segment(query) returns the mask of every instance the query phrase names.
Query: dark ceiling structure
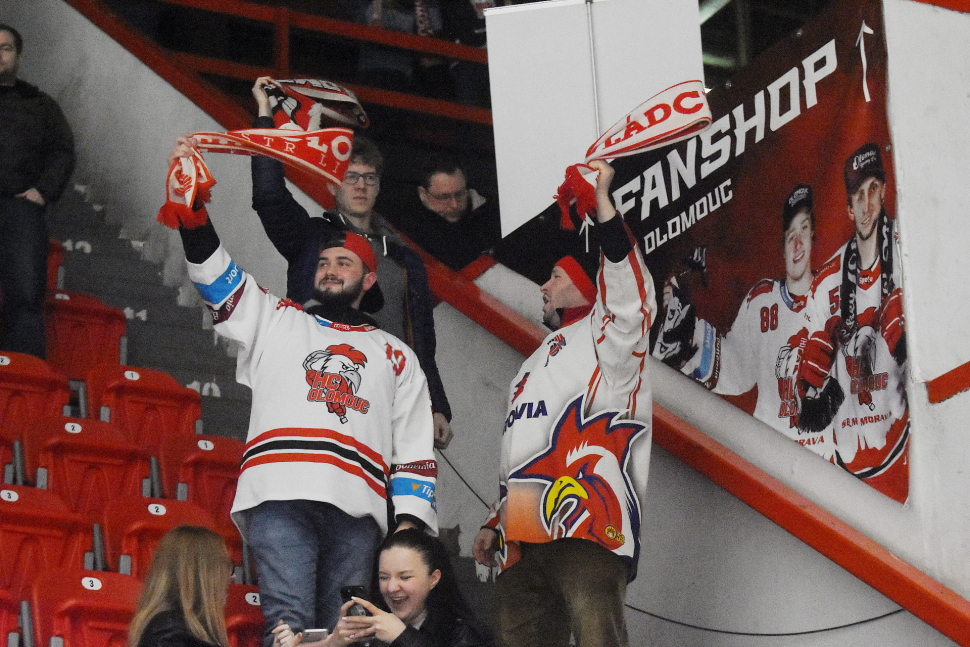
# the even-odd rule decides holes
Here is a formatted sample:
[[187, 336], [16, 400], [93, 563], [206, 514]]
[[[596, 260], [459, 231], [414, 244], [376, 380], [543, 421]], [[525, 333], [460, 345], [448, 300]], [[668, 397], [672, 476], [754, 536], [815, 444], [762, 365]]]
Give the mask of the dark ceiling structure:
[[699, 4], [705, 78], [708, 87], [714, 87], [724, 82], [753, 58], [790, 33], [798, 29], [820, 12], [828, 4], [827, 0], [699, 0]]

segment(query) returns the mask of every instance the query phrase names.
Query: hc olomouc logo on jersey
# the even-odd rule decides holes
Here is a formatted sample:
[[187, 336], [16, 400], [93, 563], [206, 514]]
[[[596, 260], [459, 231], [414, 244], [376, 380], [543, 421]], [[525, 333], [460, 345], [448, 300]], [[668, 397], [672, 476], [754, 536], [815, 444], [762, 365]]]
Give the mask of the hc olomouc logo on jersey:
[[352, 409], [363, 414], [367, 413], [370, 405], [369, 401], [356, 395], [359, 390], [361, 382], [360, 370], [367, 362], [366, 356], [360, 351], [347, 344], [338, 344], [310, 353], [303, 362], [307, 382], [310, 387], [307, 398], [308, 402], [326, 402], [327, 410], [337, 416], [341, 423], [346, 424], [348, 409]]

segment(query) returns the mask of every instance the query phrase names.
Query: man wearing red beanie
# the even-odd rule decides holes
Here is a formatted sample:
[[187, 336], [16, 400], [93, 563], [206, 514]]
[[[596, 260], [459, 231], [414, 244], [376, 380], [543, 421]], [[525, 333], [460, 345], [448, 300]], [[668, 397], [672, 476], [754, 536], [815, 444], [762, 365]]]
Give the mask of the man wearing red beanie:
[[614, 170], [604, 162], [589, 164], [599, 172], [596, 184], [597, 214], [591, 237], [601, 249], [599, 274], [592, 283], [575, 259], [566, 256], [557, 263], [548, 282], [542, 286], [544, 322], [554, 330], [522, 366], [511, 384], [500, 468], [500, 496], [475, 541], [474, 552], [479, 563], [502, 568], [495, 587], [498, 599], [498, 644], [505, 646], [568, 646], [571, 633], [582, 647], [628, 645], [623, 608], [627, 583], [636, 576], [642, 503], [645, 493], [651, 441], [652, 399], [646, 364], [650, 329], [656, 309], [653, 281], [630, 231], [616, 214], [608, 194]]

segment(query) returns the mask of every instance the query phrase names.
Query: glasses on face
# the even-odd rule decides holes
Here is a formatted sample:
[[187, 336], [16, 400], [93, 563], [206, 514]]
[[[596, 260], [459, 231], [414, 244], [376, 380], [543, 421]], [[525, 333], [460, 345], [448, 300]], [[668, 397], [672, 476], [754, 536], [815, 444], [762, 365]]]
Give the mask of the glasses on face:
[[466, 188], [450, 193], [435, 194], [428, 191], [429, 196], [436, 201], [444, 203], [453, 201], [459, 202], [465, 199], [468, 194], [468, 189]]
[[356, 185], [362, 177], [364, 180], [366, 186], [375, 186], [379, 180], [379, 176], [376, 172], [360, 173], [351, 171], [347, 171], [344, 176], [343, 183], [349, 185]]

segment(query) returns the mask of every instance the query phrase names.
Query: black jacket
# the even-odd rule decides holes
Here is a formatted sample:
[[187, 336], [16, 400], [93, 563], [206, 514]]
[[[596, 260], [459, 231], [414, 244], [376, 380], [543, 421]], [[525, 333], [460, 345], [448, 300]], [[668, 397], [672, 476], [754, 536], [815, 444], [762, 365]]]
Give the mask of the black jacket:
[[485, 201], [476, 208], [472, 208], [457, 222], [451, 223], [418, 202], [406, 219], [402, 219], [401, 229], [416, 243], [430, 254], [455, 271], [459, 271], [484, 254], [491, 254], [492, 249], [501, 241], [501, 227], [498, 212], [493, 202]]
[[39, 191], [47, 202], [58, 200], [73, 170], [75, 161], [73, 136], [69, 125], [57, 104], [47, 95], [34, 86], [18, 79], [13, 87], [0, 86], [0, 197], [12, 197], [33, 187]]
[[217, 647], [210, 643], [200, 640], [189, 631], [181, 614], [175, 611], [163, 611], [151, 619], [140, 637], [137, 647]]
[[391, 647], [492, 647], [493, 643], [486, 632], [471, 622], [467, 622], [460, 618], [448, 620], [429, 610], [429, 615], [419, 629], [408, 626], [403, 633], [388, 646]]
[[[265, 156], [254, 156], [252, 160], [253, 206], [270, 240], [287, 262], [287, 297], [298, 303], [306, 303], [312, 296], [312, 287], [318, 260], [320, 244], [340, 232], [351, 229], [350, 225], [337, 214], [325, 212], [323, 218], [311, 218], [307, 212], [293, 197], [286, 187], [283, 164]], [[411, 345], [427, 378], [433, 411], [451, 419], [451, 412], [435, 360], [436, 341], [434, 328], [432, 300], [426, 272], [421, 258], [378, 220], [374, 223], [376, 233], [382, 237], [387, 257], [404, 269], [406, 277], [405, 309], [408, 320], [404, 328], [407, 332], [405, 342]], [[255, 127], [272, 128], [274, 122], [269, 116], [256, 119]], [[382, 285], [385, 299], [393, 298]]]

